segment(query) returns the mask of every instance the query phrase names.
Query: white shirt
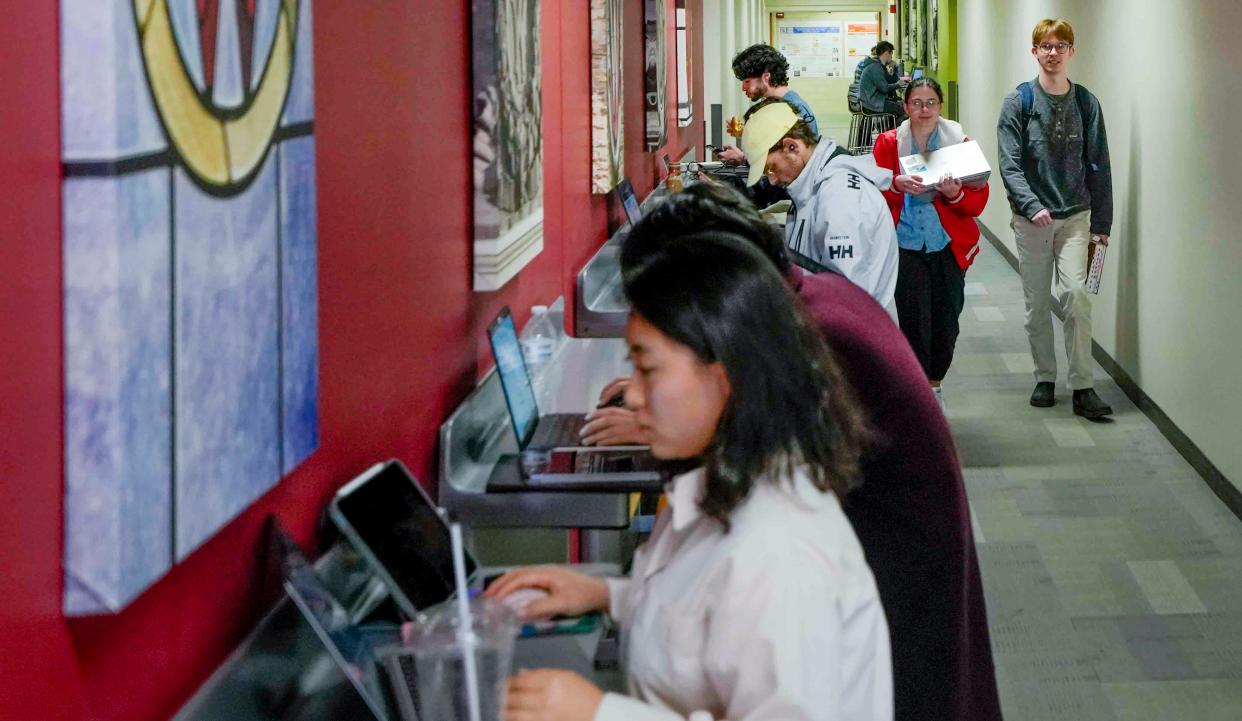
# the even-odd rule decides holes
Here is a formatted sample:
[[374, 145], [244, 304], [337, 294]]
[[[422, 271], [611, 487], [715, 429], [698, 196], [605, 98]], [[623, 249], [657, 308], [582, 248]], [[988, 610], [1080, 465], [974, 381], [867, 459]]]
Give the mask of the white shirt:
[[702, 469], [674, 478], [667, 492], [669, 507], [659, 518], [650, 541], [637, 552], [630, 579], [609, 579], [611, 613], [622, 626], [629, 695], [606, 694], [594, 721], [652, 721], [728, 719], [732, 721], [892, 721], [893, 694], [888, 630], [873, 578], [858, 541], [834, 494], [818, 491], [802, 470], [779, 486], [769, 478], [757, 479], [749, 497], [732, 513], [730, 533], [698, 508], [706, 477]]

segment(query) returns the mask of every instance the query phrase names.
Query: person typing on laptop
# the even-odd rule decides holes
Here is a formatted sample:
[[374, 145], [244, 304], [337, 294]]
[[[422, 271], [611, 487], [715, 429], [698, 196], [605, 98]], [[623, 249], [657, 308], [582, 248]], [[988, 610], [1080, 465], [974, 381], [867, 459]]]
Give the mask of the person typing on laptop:
[[606, 694], [574, 672], [547, 669], [522, 672], [510, 679], [506, 720], [631, 721], [705, 718], [755, 721], [774, 718], [891, 720], [893, 702], [887, 628], [873, 578], [839, 502], [859, 474], [860, 458], [869, 439], [868, 427], [838, 366], [776, 268], [745, 239], [708, 230], [652, 252], [623, 276], [632, 309], [626, 337], [637, 372], [625, 387], [625, 402], [658, 459], [687, 461], [696, 466], [667, 485], [668, 507], [660, 514], [650, 541], [637, 552], [630, 578], [599, 580], [558, 568], [519, 569], [498, 579], [486, 593], [500, 599], [527, 587], [549, 592], [524, 608], [526, 617], [606, 610], [624, 627], [628, 695]]
[[[860, 486], [845, 499], [845, 509], [861, 541], [878, 585], [891, 634], [895, 692], [895, 718], [899, 721], [924, 718], [983, 721], [1001, 718], [985, 605], [960, 464], [947, 423], [927, 387], [926, 376], [900, 329], [888, 320], [882, 308], [861, 289], [836, 273], [805, 274], [790, 261], [779, 230], [764, 221], [744, 197], [723, 186], [702, 182], [658, 204], [628, 236], [620, 257], [623, 274], [642, 265], [647, 255], [705, 229], [740, 235], [760, 249], [808, 308], [882, 440], [864, 460]], [[633, 409], [609, 408], [586, 425], [595, 438], [623, 438], [640, 432]], [[611, 397], [629, 379], [617, 379], [603, 394]]]

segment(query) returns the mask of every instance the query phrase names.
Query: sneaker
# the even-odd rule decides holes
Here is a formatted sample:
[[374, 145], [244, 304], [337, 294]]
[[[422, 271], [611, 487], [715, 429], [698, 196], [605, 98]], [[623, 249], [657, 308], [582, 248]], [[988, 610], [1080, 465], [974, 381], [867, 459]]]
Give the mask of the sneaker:
[[1073, 413], [1091, 420], [1113, 414], [1112, 408], [1100, 398], [1093, 388], [1087, 388], [1073, 391]]
[[936, 400], [943, 414], [947, 416], [947, 403], [942, 391], [942, 387], [933, 387], [932, 389]]
[[1038, 382], [1030, 398], [1030, 405], [1036, 407], [1051, 407], [1055, 405], [1055, 386], [1053, 382]]

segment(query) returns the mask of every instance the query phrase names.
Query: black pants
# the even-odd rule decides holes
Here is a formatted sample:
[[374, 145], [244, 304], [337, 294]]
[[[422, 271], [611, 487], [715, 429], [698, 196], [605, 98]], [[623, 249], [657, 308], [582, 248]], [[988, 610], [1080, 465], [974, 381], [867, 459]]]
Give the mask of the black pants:
[[942, 381], [950, 366], [959, 332], [959, 317], [964, 305], [964, 274], [957, 262], [950, 247], [946, 247], [940, 251], [931, 253], [901, 249], [895, 298], [900, 327], [907, 338], [930, 381]]

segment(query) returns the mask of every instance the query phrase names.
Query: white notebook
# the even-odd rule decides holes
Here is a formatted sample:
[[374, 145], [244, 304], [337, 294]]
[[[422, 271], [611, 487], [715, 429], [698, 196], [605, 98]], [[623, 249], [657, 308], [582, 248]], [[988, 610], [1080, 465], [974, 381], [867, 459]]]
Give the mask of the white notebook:
[[920, 176], [924, 187], [932, 187], [948, 174], [964, 183], [986, 182], [992, 170], [977, 141], [969, 140], [958, 144], [951, 145], [935, 150], [928, 154], [915, 154], [899, 158], [902, 174]]

